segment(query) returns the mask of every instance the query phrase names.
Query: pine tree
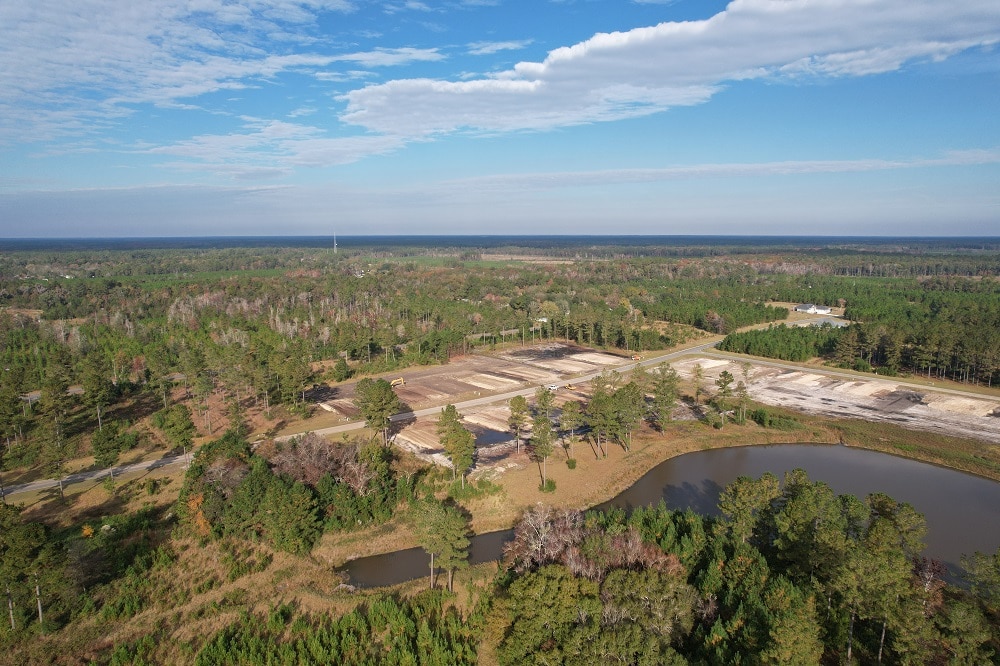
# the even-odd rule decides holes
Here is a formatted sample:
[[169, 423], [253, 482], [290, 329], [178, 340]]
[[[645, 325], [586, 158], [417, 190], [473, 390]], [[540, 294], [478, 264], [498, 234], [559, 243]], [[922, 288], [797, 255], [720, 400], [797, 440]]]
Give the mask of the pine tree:
[[552, 437], [552, 422], [547, 416], [540, 414], [533, 419], [531, 440], [533, 449], [533, 455], [541, 464], [540, 468], [542, 480], [542, 487], [546, 482], [546, 468], [547, 458], [551, 455], [553, 450]]
[[692, 371], [692, 380], [694, 383], [694, 391], [695, 405], [700, 404], [702, 394], [704, 393], [703, 380], [704, 382], [704, 367], [699, 363], [693, 366]]
[[467, 536], [468, 532], [468, 522], [466, 517], [455, 505], [445, 504], [433, 498], [428, 498], [420, 503], [414, 513], [413, 527], [420, 545], [430, 556], [430, 587], [434, 588], [435, 570], [435, 555], [437, 559], [437, 565], [448, 571], [448, 589], [453, 590], [453, 574], [455, 570], [467, 566], [469, 541]]
[[472, 433], [462, 425], [460, 415], [454, 405], [449, 404], [442, 410], [437, 427], [438, 436], [444, 450], [452, 463], [453, 479], [460, 475], [463, 489], [466, 474], [472, 465], [475, 452], [475, 439]]
[[554, 405], [554, 393], [545, 387], [539, 387], [535, 393], [535, 413], [543, 415], [547, 418], [551, 418]]
[[584, 418], [581, 405], [578, 401], [569, 401], [563, 405], [560, 417], [560, 428], [563, 433], [569, 437], [569, 457], [574, 459], [573, 445], [577, 439], [576, 430], [584, 424]]
[[765, 643], [759, 657], [761, 664], [820, 664], [824, 649], [821, 637], [821, 628], [818, 622], [815, 598], [805, 593], [785, 578], [779, 577], [770, 584], [764, 596], [764, 606], [766, 610], [768, 639]]
[[368, 377], [358, 382], [355, 388], [355, 394], [354, 403], [361, 413], [368, 427], [381, 433], [383, 445], [388, 445], [388, 435], [392, 417], [399, 409], [399, 400], [388, 381], [381, 379], [373, 380]]
[[629, 382], [614, 392], [611, 403], [616, 417], [616, 433], [626, 451], [630, 450], [632, 432], [641, 422], [645, 409], [645, 396], [638, 385], [633, 382]]
[[516, 449], [519, 454], [521, 439], [521, 435], [528, 422], [529, 414], [528, 403], [524, 396], [515, 396], [509, 400], [509, 406], [510, 414], [508, 420], [508, 427], [515, 436], [516, 442]]
[[333, 378], [336, 382], [342, 382], [350, 378], [350, 370], [346, 361], [343, 357], [338, 357], [338, 358], [332, 370]]
[[94, 432], [91, 442], [92, 450], [96, 464], [101, 467], [110, 469], [110, 475], [113, 481], [114, 477], [113, 467], [118, 463], [121, 446], [119, 426], [116, 422], [111, 422], [104, 428]]
[[739, 477], [727, 486], [720, 496], [718, 504], [719, 509], [727, 521], [730, 532], [735, 539], [742, 543], [753, 542], [753, 537], [761, 532], [761, 524], [771, 516], [773, 503], [781, 494], [777, 477], [770, 473], [765, 473], [758, 481], [745, 476]]
[[664, 362], [658, 368], [653, 381], [653, 394], [651, 410], [657, 429], [662, 433], [665, 425], [671, 420], [671, 415], [677, 403], [678, 397], [678, 385], [679, 379], [675, 370]]
[[729, 400], [732, 396], [732, 385], [735, 380], [734, 376], [728, 370], [723, 370], [715, 382], [718, 389], [716, 400], [716, 405], [721, 417], [723, 425], [724, 424], [729, 405]]
[[109, 405], [114, 395], [115, 387], [107, 377], [105, 369], [96, 355], [92, 355], [87, 358], [82, 379], [84, 394], [83, 392], [84, 401], [95, 409], [98, 422], [99, 430], [103, 427], [102, 417], [104, 408]]
[[614, 408], [614, 401], [612, 395], [598, 384], [592, 392], [591, 399], [585, 410], [586, 422], [595, 437], [597, 446], [603, 456], [607, 458], [607, 452], [604, 446], [604, 440], [613, 435], [617, 426], [617, 420]]

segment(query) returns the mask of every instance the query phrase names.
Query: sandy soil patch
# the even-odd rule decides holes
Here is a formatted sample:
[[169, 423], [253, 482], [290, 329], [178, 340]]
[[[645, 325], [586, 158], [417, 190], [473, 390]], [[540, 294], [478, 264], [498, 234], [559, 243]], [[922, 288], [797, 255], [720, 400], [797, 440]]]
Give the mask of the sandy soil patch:
[[442, 450], [437, 433], [437, 419], [418, 419], [393, 436], [392, 444], [411, 453], [420, 459], [445, 467], [450, 467], [450, 463]]
[[478, 388], [493, 391], [503, 391], [510, 390], [518, 386], [520, 382], [510, 378], [489, 374], [486, 375], [478, 374], [463, 379], [463, 381]]
[[609, 354], [604, 354], [596, 352], [585, 352], [574, 355], [574, 358], [596, 366], [608, 366], [622, 363], [624, 359], [620, 357]]
[[350, 399], [339, 399], [322, 403], [322, 407], [327, 411], [336, 413], [346, 420], [358, 416], [359, 412]]
[[[816, 370], [782, 367], [751, 361], [749, 372], [750, 397], [757, 402], [822, 416], [889, 422], [909, 428], [985, 441], [1000, 442], [1000, 411], [1000, 401], [941, 393], [922, 387], [906, 387], [898, 381], [837, 376]], [[595, 372], [604, 367], [616, 365], [624, 372], [630, 368], [625, 358], [558, 342], [511, 349], [497, 356], [475, 355], [454, 359], [448, 366], [435, 366], [405, 371], [406, 386], [398, 389], [401, 400], [413, 409], [458, 402], [473, 397], [511, 390], [521, 386], [542, 385], [567, 378], [581, 371]], [[463, 411], [465, 424], [477, 436], [477, 460], [475, 470], [507, 464], [513, 451], [506, 425], [509, 412], [505, 404], [498, 404]], [[406, 424], [396, 435], [396, 443], [427, 461], [448, 465], [437, 440], [435, 416]], [[742, 381], [746, 360], [694, 355], [672, 363], [683, 379], [692, 380], [694, 366], [700, 365], [704, 373], [703, 388], [711, 395], [719, 374], [725, 369]], [[325, 409], [332, 410], [345, 419], [359, 416], [351, 401], [352, 386], [333, 387], [335, 398], [325, 401]], [[559, 391], [556, 397], [557, 406], [568, 400], [584, 400], [586, 393]]]
[[[507, 446], [513, 438], [507, 428], [509, 409], [505, 403], [476, 408], [462, 414], [462, 424], [476, 436], [477, 455], [473, 470], [480, 468], [488, 464], [493, 464], [506, 457], [507, 448], [513, 449], [515, 445]], [[449, 462], [441, 447], [437, 432], [437, 416], [419, 418], [407, 424], [394, 435], [393, 443], [410, 452], [420, 459], [450, 468]]]
[[595, 366], [593, 364], [581, 362], [576, 362], [573, 360], [564, 359], [541, 364], [541, 366], [558, 373], [580, 373], [589, 372], [595, 370]]
[[835, 392], [842, 393], [846, 393], [856, 397], [867, 397], [888, 390], [884, 383], [875, 380], [869, 381], [847, 381], [839, 383], [831, 389]]
[[983, 417], [995, 416], [1000, 405], [995, 401], [944, 395], [926, 394], [922, 399], [931, 409]]
[[[791, 370], [759, 365], [753, 369], [749, 388], [751, 398], [757, 402], [828, 417], [890, 422], [908, 428], [985, 441], [1000, 442], [1000, 417], [1000, 400], [959, 396], [939, 392], [920, 386], [908, 386], [896, 381], [877, 379], [852, 379], [813, 372]], [[715, 380], [724, 369], [740, 379], [742, 361], [705, 357], [687, 359], [673, 365], [679, 374], [688, 380], [692, 379], [694, 366], [700, 363], [704, 371], [703, 386], [713, 393]]]
[[[709, 358], [689, 358], [671, 364], [680, 374], [690, 376], [692, 375], [696, 365], [700, 365], [707, 378], [712, 370], [718, 370], [713, 375], [713, 381], [723, 369], [724, 370], [731, 365], [736, 366], [739, 364], [733, 364], [729, 361]], [[740, 371], [737, 366], [735, 371], [729, 367], [734, 376], [741, 376], [734, 374]]]
[[496, 405], [464, 416], [464, 421], [468, 424], [476, 425], [496, 431], [506, 432], [509, 415], [509, 410], [506, 405]]

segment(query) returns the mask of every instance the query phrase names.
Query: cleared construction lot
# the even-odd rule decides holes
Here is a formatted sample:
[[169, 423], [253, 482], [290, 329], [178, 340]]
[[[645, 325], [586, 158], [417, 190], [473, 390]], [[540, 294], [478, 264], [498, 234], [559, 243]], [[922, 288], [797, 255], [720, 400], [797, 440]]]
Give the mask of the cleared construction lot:
[[[396, 392], [404, 406], [404, 411], [414, 411], [436, 405], [456, 404], [489, 396], [538, 387], [600, 372], [605, 369], [635, 364], [625, 357], [561, 343], [553, 343], [516, 349], [495, 355], [474, 355], [454, 359], [447, 365], [405, 371], [405, 386], [397, 387]], [[509, 412], [505, 399], [494, 403], [461, 408], [464, 425], [476, 435], [478, 467], [505, 457], [517, 449], [507, 426]], [[440, 447], [436, 431], [436, 416], [418, 418], [398, 423], [393, 440], [394, 444], [440, 464], [447, 464]], [[348, 386], [331, 390], [332, 395], [320, 396], [320, 405], [326, 410], [340, 415], [345, 421], [360, 416], [353, 404], [353, 389]], [[573, 390], [557, 390], [557, 405], [577, 394]]]
[[[890, 422], [908, 428], [936, 432], [940, 434], [1000, 443], [1000, 400], [963, 394], [952, 389], [936, 390], [898, 380], [854, 377], [845, 376], [833, 370], [794, 369], [777, 364], [751, 362], [750, 383], [750, 397], [757, 402], [823, 416]], [[740, 380], [744, 361], [706, 356], [685, 358], [672, 364], [682, 377], [691, 379], [694, 366], [700, 364], [703, 370], [705, 386], [711, 390], [721, 372], [727, 370]]]
[[[744, 365], [748, 363], [749, 396], [756, 402], [823, 416], [891, 422], [903, 427], [986, 441], [1000, 443], [1000, 399], [974, 396], [947, 389], [937, 391], [896, 380], [849, 376], [832, 369], [790, 367], [781, 364], [697, 353], [679, 352], [660, 359], [652, 357], [643, 363], [654, 366], [663, 360], [669, 361], [684, 381], [693, 381], [695, 365], [702, 366], [704, 389], [710, 394], [720, 373], [726, 369], [738, 379], [744, 378]], [[561, 388], [556, 393], [556, 408], [571, 399], [586, 401], [590, 385], [573, 379], [594, 375], [607, 368], [628, 372], [636, 363], [627, 357], [559, 343], [512, 350], [498, 355], [476, 355], [455, 359], [447, 365], [405, 371], [406, 384], [396, 389], [406, 412], [452, 403], [458, 405], [465, 425], [477, 436], [477, 469], [506, 462], [517, 449], [507, 426], [509, 411], [505, 397], [490, 402], [489, 397], [572, 380], [576, 387], [572, 390]], [[437, 438], [436, 413], [396, 423], [393, 443], [437, 464], [448, 465]], [[350, 386], [337, 388], [321, 405], [346, 420], [358, 418]], [[694, 418], [692, 411], [681, 405], [675, 418]], [[462, 405], [470, 401], [484, 404]]]

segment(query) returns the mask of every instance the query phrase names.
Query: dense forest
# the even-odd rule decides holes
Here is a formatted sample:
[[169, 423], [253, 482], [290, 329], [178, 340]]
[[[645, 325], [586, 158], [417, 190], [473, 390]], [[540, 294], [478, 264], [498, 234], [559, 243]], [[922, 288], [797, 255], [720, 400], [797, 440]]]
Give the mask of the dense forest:
[[[0, 255], [0, 305], [6, 314], [0, 324], [0, 360], [27, 389], [39, 389], [50, 365], [65, 364], [72, 380], [80, 384], [85, 358], [94, 357], [116, 381], [144, 381], [178, 372], [211, 372], [232, 394], [241, 391], [292, 401], [306, 371], [284, 361], [291, 358], [313, 361], [341, 356], [367, 371], [445, 360], [450, 353], [515, 337], [558, 336], [590, 345], [640, 350], [677, 342], [657, 322], [688, 324], [722, 335], [751, 324], [782, 320], [787, 312], [771, 302], [811, 302], [846, 306], [846, 317], [863, 326], [841, 352], [876, 366], [959, 377], [989, 384], [997, 371], [998, 267], [995, 252], [884, 253], [880, 259], [898, 264], [893, 278], [868, 266], [873, 256], [850, 251], [769, 250], [767, 255], [723, 254], [714, 247], [703, 249], [704, 259], [635, 257], [558, 260], [554, 248], [546, 248], [552, 261], [511, 262], [468, 250], [447, 255], [440, 249], [350, 254], [300, 248], [253, 248], [68, 252], [17, 252]], [[221, 377], [223, 366], [242, 377]]]
[[[988, 241], [792, 241], [576, 242], [470, 239], [456, 245], [342, 240], [339, 249], [292, 244], [11, 247], [0, 255], [0, 476], [63, 479], [73, 460], [107, 469], [135, 448], [195, 454], [166, 506], [161, 480], [117, 486], [110, 476], [105, 503], [73, 513], [61, 489], [48, 509], [0, 505], [0, 572], [11, 620], [0, 622], [0, 639], [17, 663], [504, 663], [985, 663], [1000, 655], [1000, 555], [969, 554], [966, 581], [946, 585], [940, 565], [920, 559], [923, 518], [888, 496], [842, 497], [802, 474], [741, 480], [723, 494], [720, 519], [655, 508], [601, 515], [541, 507], [524, 515], [502, 566], [459, 593], [452, 590], [467, 563], [467, 498], [495, 491], [486, 483], [466, 483], [471, 437], [451, 405], [444, 407], [438, 433], [452, 471], [434, 470], [388, 446], [389, 417], [402, 407], [380, 374], [533, 341], [560, 339], [629, 355], [714, 335], [728, 351], [799, 361], [820, 357], [833, 365], [882, 374], [913, 374], [987, 386], [1000, 382], [1000, 248]], [[752, 406], [745, 384], [727, 373], [707, 392], [699, 383], [683, 396], [675, 373], [667, 365], [650, 372], [597, 378], [588, 401], [554, 416], [545, 390], [512, 412], [511, 429], [520, 448], [522, 428], [543, 475], [554, 445], [585, 437], [604, 455], [610, 443], [628, 451], [635, 431], [666, 432], [674, 405], [686, 400], [716, 429], [729, 419], [777, 428], [791, 420]], [[435, 560], [449, 582], [426, 592], [321, 590], [327, 607], [283, 601], [281, 580], [301, 575], [325, 581], [334, 577], [315, 555], [326, 537], [396, 529], [401, 524]], [[333, 442], [311, 434], [275, 440], [278, 426], [310, 415], [314, 386], [355, 381], [356, 403], [374, 436]], [[806, 301], [842, 308], [849, 326], [788, 326], [788, 304]], [[263, 571], [274, 572], [274, 601], [265, 612], [250, 581]], [[163, 626], [124, 630], [154, 611], [170, 618]], [[261, 440], [248, 441], [252, 419], [274, 426]], [[169, 611], [204, 598], [195, 611]]]
[[853, 282], [816, 280], [814, 286], [820, 302], [846, 303], [845, 318], [855, 323], [840, 329], [797, 330], [781, 326], [730, 334], [719, 347], [725, 350], [774, 358], [801, 361], [818, 355], [839, 366], [891, 375], [906, 373], [992, 386], [1000, 379], [1000, 283], [996, 280], [965, 280], [883, 281], [869, 287], [874, 293], [856, 293]]

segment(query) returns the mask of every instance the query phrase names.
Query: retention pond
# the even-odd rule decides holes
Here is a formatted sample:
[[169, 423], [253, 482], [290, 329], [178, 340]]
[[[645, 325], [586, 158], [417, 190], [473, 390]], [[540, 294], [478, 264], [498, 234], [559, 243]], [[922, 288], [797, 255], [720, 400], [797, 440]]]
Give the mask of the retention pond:
[[[867, 450], [835, 445], [788, 444], [720, 449], [685, 454], [659, 464], [618, 496], [593, 508], [600, 510], [615, 507], [631, 508], [656, 504], [662, 499], [669, 508], [683, 510], [689, 508], [706, 515], [717, 515], [717, 501], [722, 488], [740, 476], [758, 477], [768, 471], [782, 479], [785, 472], [801, 467], [811, 479], [826, 482], [838, 494], [853, 494], [863, 499], [868, 493], [881, 492], [912, 505], [925, 516], [928, 528], [926, 555], [943, 561], [953, 573], [958, 571], [961, 556], [979, 552], [994, 553], [1000, 544], [1000, 483], [945, 468]], [[420, 547], [349, 561], [343, 569], [352, 584], [359, 587], [387, 586], [428, 575], [430, 558]], [[478, 563], [501, 559], [504, 544], [512, 537], [511, 529], [474, 536], [471, 543], [470, 562]]]

